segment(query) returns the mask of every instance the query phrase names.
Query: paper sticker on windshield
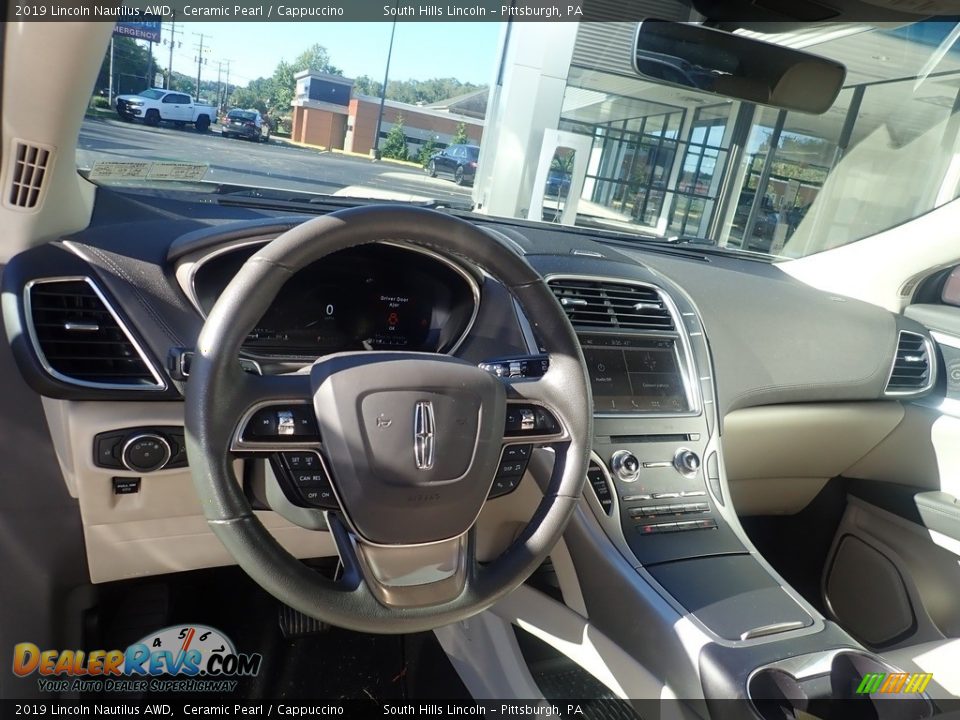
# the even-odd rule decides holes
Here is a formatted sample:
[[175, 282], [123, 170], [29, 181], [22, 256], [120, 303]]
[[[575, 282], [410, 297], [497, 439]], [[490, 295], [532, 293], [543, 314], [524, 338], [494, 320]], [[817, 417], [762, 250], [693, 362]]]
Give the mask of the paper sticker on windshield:
[[183, 181], [201, 181], [209, 170], [209, 163], [203, 163], [166, 161], [111, 161], [97, 160], [90, 171], [89, 180], [160, 180]]

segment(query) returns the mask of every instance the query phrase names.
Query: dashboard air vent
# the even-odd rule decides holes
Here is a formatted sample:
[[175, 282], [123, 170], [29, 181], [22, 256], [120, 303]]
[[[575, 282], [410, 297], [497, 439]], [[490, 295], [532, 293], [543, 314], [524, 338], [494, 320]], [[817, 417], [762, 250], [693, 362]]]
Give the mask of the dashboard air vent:
[[554, 279], [549, 282], [549, 286], [561, 304], [571, 322], [575, 328], [672, 331], [675, 327], [673, 319], [659, 292], [653, 288], [640, 285], [580, 279]]
[[18, 209], [33, 209], [39, 205], [45, 185], [44, 181], [49, 172], [53, 154], [53, 148], [16, 140], [13, 149], [13, 160], [10, 170], [10, 179], [6, 193], [6, 204], [10, 207]]
[[46, 370], [55, 377], [67, 383], [107, 389], [164, 389], [164, 384], [141, 350], [90, 279], [79, 277], [33, 282], [27, 292], [29, 321], [35, 349]]
[[932, 360], [930, 356], [930, 344], [924, 336], [913, 332], [901, 331], [899, 335], [897, 350], [886, 387], [886, 393], [890, 395], [919, 393], [927, 390], [933, 385]]

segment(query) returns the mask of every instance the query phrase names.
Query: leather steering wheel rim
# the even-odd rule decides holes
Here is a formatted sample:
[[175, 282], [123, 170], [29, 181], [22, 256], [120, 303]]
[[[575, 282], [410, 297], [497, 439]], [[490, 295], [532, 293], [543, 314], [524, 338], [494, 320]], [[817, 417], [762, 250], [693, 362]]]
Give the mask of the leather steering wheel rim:
[[[425, 209], [389, 206], [351, 208], [307, 221], [281, 235], [249, 258], [218, 299], [200, 334], [187, 386], [185, 417], [187, 452], [196, 489], [209, 526], [252, 579], [282, 602], [310, 616], [340, 627], [366, 632], [403, 633], [424, 631], [464, 619], [484, 610], [521, 584], [545, 559], [561, 536], [579, 499], [588, 467], [592, 434], [592, 400], [582, 353], [571, 323], [542, 278], [513, 248], [492, 234], [456, 217]], [[424, 248], [477, 265], [507, 288], [535, 327], [551, 361], [547, 374], [533, 382], [507, 384], [505, 396], [546, 405], [556, 416], [565, 430], [562, 442], [550, 443], [555, 452], [554, 473], [529, 524], [503, 553], [487, 564], [472, 563], [461, 593], [434, 605], [396, 607], [382, 603], [371, 593], [363, 566], [350, 551], [355, 538], [341, 516], [331, 513], [327, 521], [343, 560], [344, 574], [337, 580], [329, 580], [297, 560], [275, 540], [255, 515], [234, 473], [231, 446], [240, 416], [259, 399], [290, 400], [304, 391], [303, 376], [253, 376], [242, 372], [236, 360], [241, 345], [285, 283], [297, 270], [338, 251], [385, 240]], [[467, 539], [471, 552], [475, 544], [472, 529]]]

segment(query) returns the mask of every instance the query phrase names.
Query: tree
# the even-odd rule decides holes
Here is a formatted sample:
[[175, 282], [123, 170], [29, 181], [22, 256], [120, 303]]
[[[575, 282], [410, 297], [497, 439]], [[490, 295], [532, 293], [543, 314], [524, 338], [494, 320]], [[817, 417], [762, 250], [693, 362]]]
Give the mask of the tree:
[[431, 155], [436, 151], [436, 144], [432, 136], [421, 146], [418, 156], [419, 163], [424, 167], [426, 167], [430, 160]]
[[388, 133], [381, 148], [381, 155], [384, 157], [404, 160], [408, 160], [408, 152], [402, 116], [399, 116]]
[[458, 123], [456, 132], [452, 141], [452, 144], [468, 144], [470, 141], [466, 131], [466, 127], [464, 122]]
[[[148, 78], [150, 63], [149, 51], [137, 44], [135, 39], [118, 35], [114, 38], [113, 49], [113, 76], [114, 90], [116, 94], [139, 92], [152, 85], [152, 78]], [[110, 83], [110, 51], [108, 47], [99, 72], [96, 85], [96, 91], [106, 94]]]

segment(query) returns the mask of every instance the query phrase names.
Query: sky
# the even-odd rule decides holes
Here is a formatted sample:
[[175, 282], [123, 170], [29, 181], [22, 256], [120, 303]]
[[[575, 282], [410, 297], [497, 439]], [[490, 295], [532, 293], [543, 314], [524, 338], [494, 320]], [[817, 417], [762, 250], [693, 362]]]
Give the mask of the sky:
[[[392, 23], [372, 23], [189, 22], [176, 24], [179, 47], [174, 49], [173, 70], [195, 77], [197, 72], [196, 47], [200, 40], [198, 33], [205, 33], [204, 43], [207, 62], [202, 69], [203, 80], [217, 80], [218, 61], [230, 59], [230, 82], [241, 86], [258, 77], [271, 75], [280, 59], [291, 60], [315, 42], [325, 46], [330, 54], [332, 64], [342, 69], [346, 77], [354, 78], [364, 74], [382, 82]], [[390, 79], [400, 80], [450, 77], [477, 84], [489, 84], [494, 70], [501, 25], [493, 22], [466, 23], [398, 22], [391, 61]], [[154, 52], [160, 67], [166, 68], [169, 60], [169, 47], [154, 44]], [[162, 39], [170, 40], [171, 25], [165, 22], [162, 27]]]

